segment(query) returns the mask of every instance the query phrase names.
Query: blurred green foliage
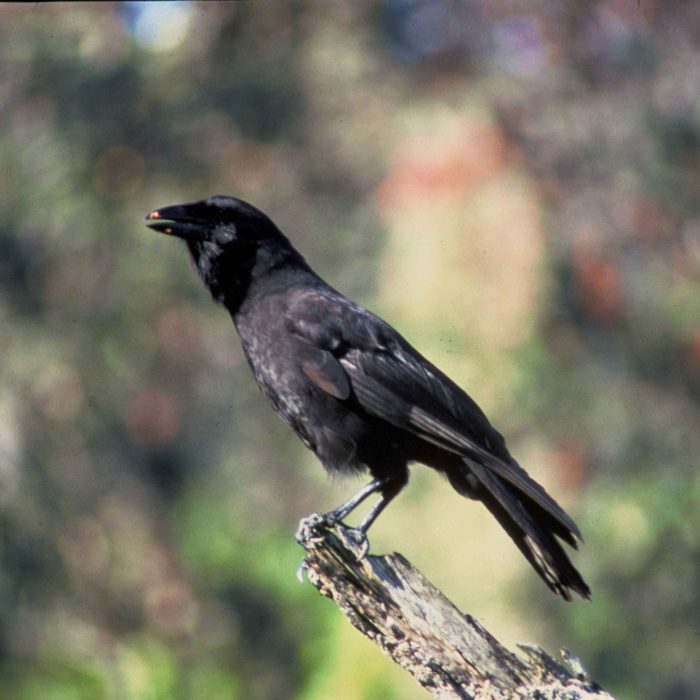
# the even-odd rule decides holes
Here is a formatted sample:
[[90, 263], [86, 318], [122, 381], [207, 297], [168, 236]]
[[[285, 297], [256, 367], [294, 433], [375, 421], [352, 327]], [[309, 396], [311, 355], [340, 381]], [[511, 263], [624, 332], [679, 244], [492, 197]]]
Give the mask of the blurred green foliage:
[[294, 574], [301, 556], [292, 535], [299, 516], [340, 502], [357, 484], [332, 483], [271, 412], [253, 384], [226, 315], [207, 300], [180, 246], [143, 228], [141, 219], [151, 208], [219, 193], [242, 195], [268, 212], [332, 284], [382, 313], [481, 401], [522, 462], [575, 514], [587, 541], [576, 561], [594, 589], [593, 603], [566, 606], [548, 594], [495, 524], [424, 469], [373, 531], [374, 550], [398, 549], [500, 638], [571, 648], [606, 687], [626, 697], [691, 698], [700, 696], [700, 472], [700, 127], [699, 16], [694, 2], [546, 1], [528, 9], [504, 2], [431, 0], [336, 3], [308, 1], [283, 3], [132, 3], [4, 5], [0, 10], [0, 202], [0, 654], [0, 697], [22, 699], [297, 698], [301, 700], [427, 697]]

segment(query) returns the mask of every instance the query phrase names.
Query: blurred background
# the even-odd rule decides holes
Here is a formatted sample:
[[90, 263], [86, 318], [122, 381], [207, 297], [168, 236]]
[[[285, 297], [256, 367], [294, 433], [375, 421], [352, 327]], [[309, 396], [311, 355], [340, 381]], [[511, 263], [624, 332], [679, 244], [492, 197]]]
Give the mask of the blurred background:
[[330, 283], [384, 316], [481, 403], [523, 465], [574, 515], [587, 541], [575, 560], [593, 589], [593, 602], [566, 604], [549, 593], [492, 518], [422, 466], [414, 467], [412, 482], [372, 530], [373, 552], [401, 551], [453, 600], [504, 642], [570, 648], [604, 687], [625, 698], [700, 698], [700, 13], [694, 0], [548, 0], [530, 5], [487, 0], [396, 0], [319, 2], [19, 4], [0, 7], [0, 378], [0, 697], [18, 699], [421, 699], [429, 696], [349, 625], [331, 603], [294, 577], [302, 553], [292, 536], [301, 515], [338, 504], [362, 483], [331, 479], [272, 412], [252, 381], [228, 315], [209, 301], [180, 243], [145, 229], [142, 218], [152, 208], [220, 193], [237, 195], [266, 210]]

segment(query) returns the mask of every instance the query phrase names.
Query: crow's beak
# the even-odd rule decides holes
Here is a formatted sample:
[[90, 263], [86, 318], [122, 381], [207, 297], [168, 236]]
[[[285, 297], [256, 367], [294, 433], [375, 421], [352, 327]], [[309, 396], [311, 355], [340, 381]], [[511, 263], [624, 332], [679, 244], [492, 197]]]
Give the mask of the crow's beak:
[[164, 207], [150, 212], [145, 218], [147, 227], [160, 232], [184, 238], [194, 238], [198, 237], [202, 229], [202, 222], [193, 217], [186, 205], [175, 205]]

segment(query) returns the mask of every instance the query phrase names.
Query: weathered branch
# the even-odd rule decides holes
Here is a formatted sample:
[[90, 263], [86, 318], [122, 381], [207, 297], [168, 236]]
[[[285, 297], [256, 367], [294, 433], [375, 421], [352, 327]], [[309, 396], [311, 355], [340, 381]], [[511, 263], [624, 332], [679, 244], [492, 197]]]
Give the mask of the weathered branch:
[[332, 599], [356, 628], [375, 643], [437, 698], [501, 699], [512, 698], [546, 700], [613, 699], [586, 674], [578, 660], [567, 652], [562, 652], [563, 663], [558, 662], [536, 646], [520, 645], [524, 658], [507, 650], [472, 617], [462, 613], [399, 553], [383, 556], [367, 556], [358, 561], [351, 531], [341, 525], [328, 528], [318, 516], [311, 516], [301, 521], [296, 537], [305, 550], [304, 568], [311, 583], [324, 595]]

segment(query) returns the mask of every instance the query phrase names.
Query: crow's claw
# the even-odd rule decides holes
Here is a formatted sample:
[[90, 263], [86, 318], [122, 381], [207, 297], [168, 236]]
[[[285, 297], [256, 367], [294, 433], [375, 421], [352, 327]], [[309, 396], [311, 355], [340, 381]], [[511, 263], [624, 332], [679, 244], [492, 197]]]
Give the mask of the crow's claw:
[[[319, 533], [319, 529], [333, 529], [334, 533], [345, 548], [351, 551], [359, 562], [366, 556], [369, 549], [369, 541], [363, 529], [346, 526], [332, 513], [313, 513], [301, 520], [295, 536], [298, 542], [304, 547], [323, 541], [323, 535]], [[299, 578], [303, 565], [297, 573]]]
[[344, 547], [352, 552], [357, 561], [361, 561], [366, 556], [369, 549], [369, 541], [365, 532], [358, 528], [348, 527], [341, 524], [336, 529], [337, 535]]
[[328, 527], [329, 524], [325, 514], [321, 513], [313, 513], [300, 520], [295, 536], [296, 540], [304, 547], [308, 544], [315, 543], [322, 541], [323, 537], [317, 533], [319, 527]]

